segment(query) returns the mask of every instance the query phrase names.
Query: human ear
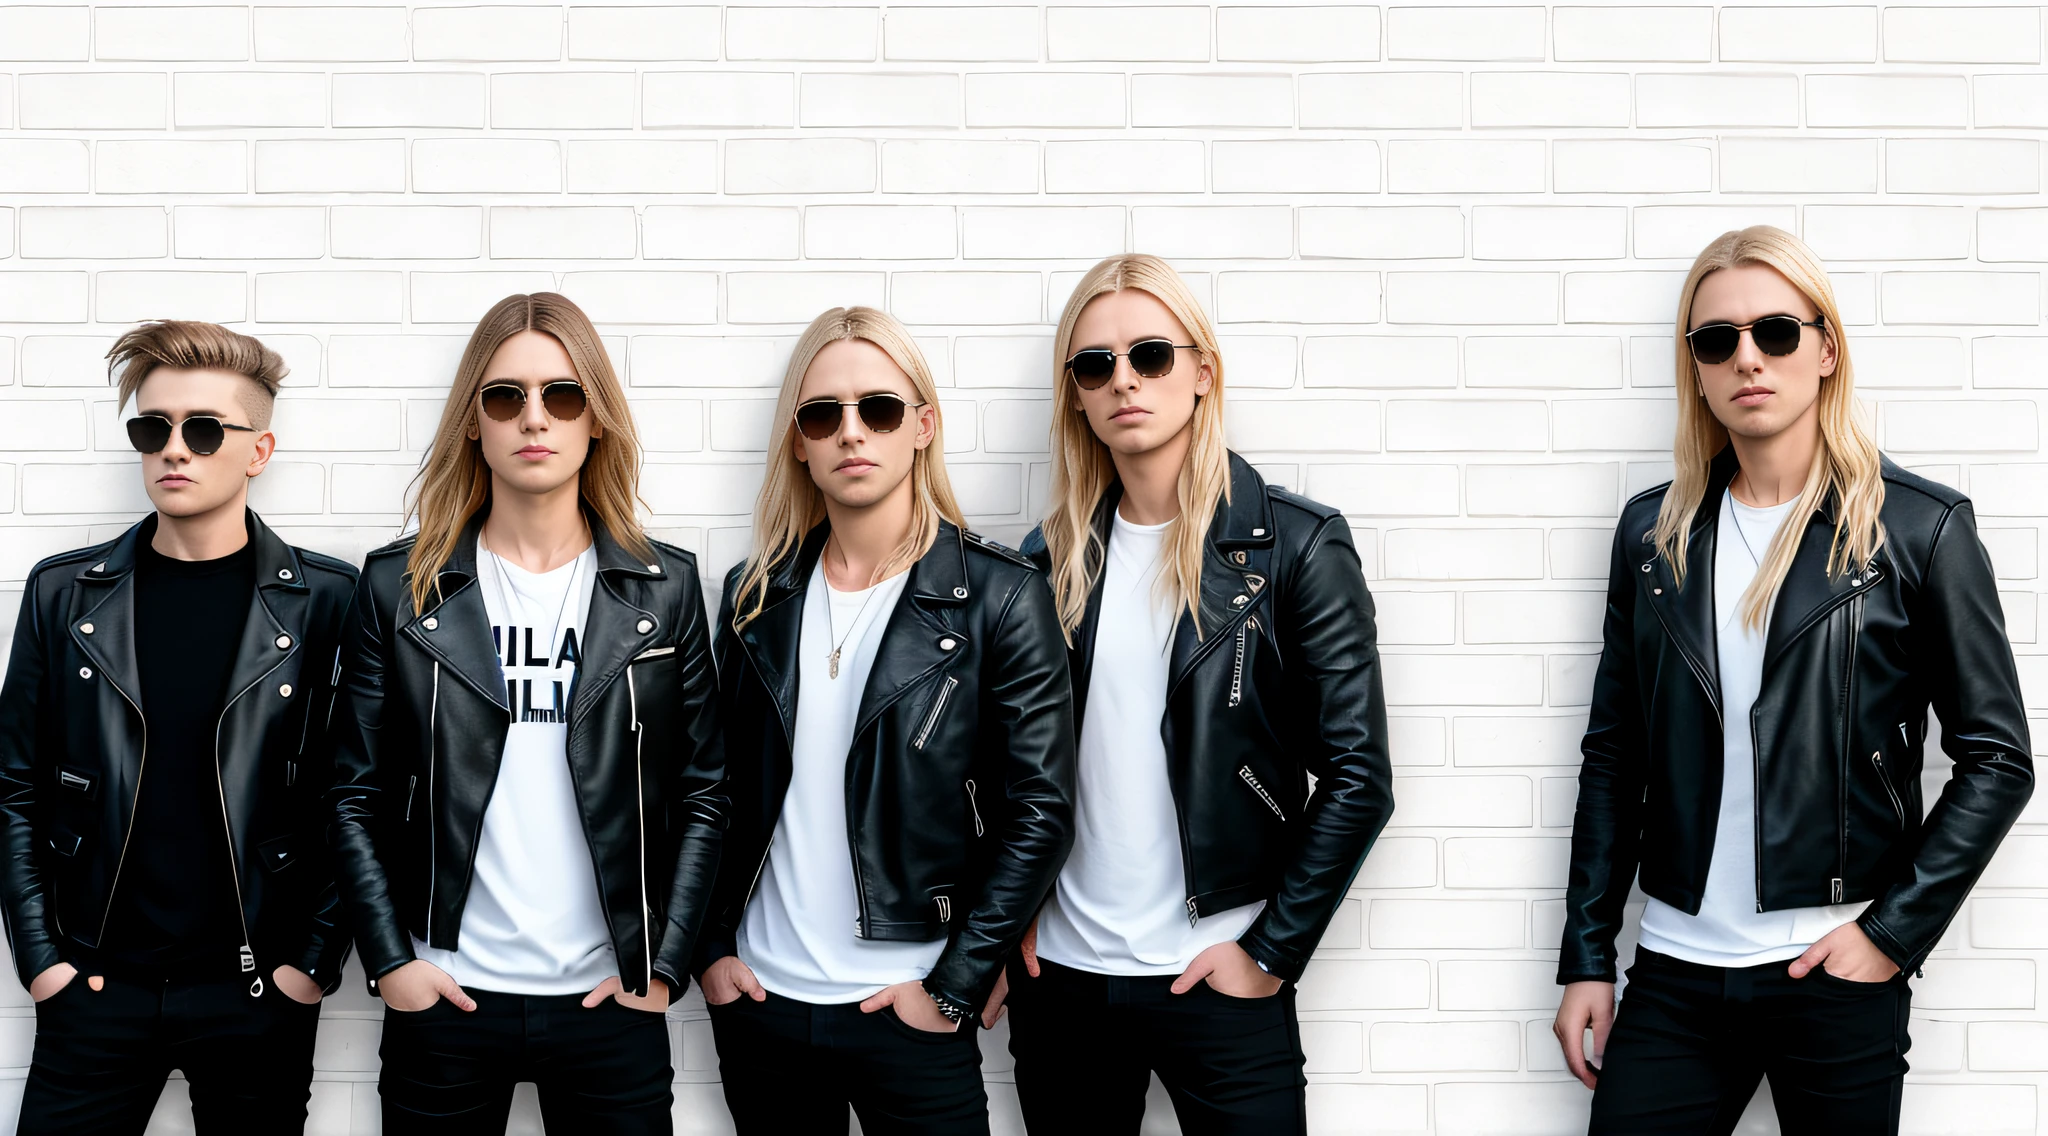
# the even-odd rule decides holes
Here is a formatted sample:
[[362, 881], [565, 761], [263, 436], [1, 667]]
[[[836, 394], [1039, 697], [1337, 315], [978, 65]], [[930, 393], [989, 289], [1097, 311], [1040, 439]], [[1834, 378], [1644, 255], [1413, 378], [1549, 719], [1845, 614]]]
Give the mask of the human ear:
[[1198, 365], [1198, 371], [1194, 386], [1196, 396], [1205, 396], [1211, 389], [1213, 385], [1213, 370], [1205, 355], [1197, 354], [1200, 361]]
[[1838, 350], [1830, 328], [1824, 323], [1821, 329], [1820, 366], [1819, 374], [1823, 378], [1831, 378], [1836, 371], [1838, 360]]
[[255, 439], [254, 453], [245, 470], [245, 476], [252, 478], [259, 476], [265, 469], [275, 450], [275, 436], [270, 430], [264, 430]]
[[937, 408], [930, 402], [918, 408], [918, 420], [917, 431], [914, 441], [914, 448], [920, 450], [927, 448], [936, 435], [937, 423]]

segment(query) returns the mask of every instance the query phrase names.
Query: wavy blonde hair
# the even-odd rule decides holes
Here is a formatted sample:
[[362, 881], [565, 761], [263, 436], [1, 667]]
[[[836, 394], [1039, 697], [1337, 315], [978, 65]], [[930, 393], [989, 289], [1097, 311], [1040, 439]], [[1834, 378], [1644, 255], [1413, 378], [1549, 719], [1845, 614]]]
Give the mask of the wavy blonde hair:
[[415, 613], [439, 597], [438, 576], [454, 552], [466, 524], [489, 504], [491, 477], [478, 440], [478, 390], [496, 350], [512, 336], [533, 330], [554, 337], [565, 348], [603, 436], [593, 438], [579, 477], [579, 494], [585, 511], [603, 525], [614, 541], [642, 559], [652, 560], [652, 551], [638, 521], [640, 448], [627, 400], [598, 334], [585, 313], [564, 295], [545, 293], [509, 296], [494, 305], [478, 323], [464, 350], [442, 412], [431, 448], [414, 480], [406, 517], [419, 520], [418, 535], [407, 560], [408, 585]]
[[[1833, 373], [1822, 377], [1818, 394], [1820, 445], [1790, 517], [1806, 519], [1832, 497], [1839, 509], [1825, 571], [1832, 576], [1871, 561], [1884, 538], [1880, 515], [1884, 497], [1880, 452], [1861, 424], [1848, 348], [1830, 280], [1818, 256], [1796, 236], [1775, 227], [1761, 225], [1722, 234], [1701, 251], [1683, 284], [1676, 320], [1677, 427], [1674, 443], [1675, 477], [1663, 500], [1651, 538], [1682, 586], [1686, 572], [1686, 538], [1705, 494], [1713, 460], [1729, 443], [1729, 434], [1707, 404], [1687, 338], [1695, 295], [1702, 280], [1714, 271], [1744, 265], [1765, 265], [1778, 272], [1813, 304], [1837, 353]], [[1790, 570], [1805, 530], [1803, 522], [1781, 525], [1737, 607], [1745, 626], [1764, 631], [1770, 606]]]
[[934, 545], [942, 518], [965, 530], [966, 522], [952, 491], [944, 464], [943, 418], [932, 371], [908, 330], [892, 316], [873, 307], [832, 308], [816, 317], [798, 340], [788, 364], [776, 405], [764, 478], [755, 509], [751, 552], [734, 596], [734, 630], [741, 629], [759, 615], [765, 605], [769, 575], [826, 516], [825, 497], [795, 453], [794, 417], [804, 377], [820, 352], [834, 342], [858, 339], [880, 348], [910, 380], [918, 398], [934, 412], [934, 435], [926, 447], [916, 452], [911, 467], [913, 510], [911, 526], [902, 543], [877, 569], [873, 579], [884, 579], [914, 564]]
[[1133, 253], [1104, 259], [1087, 272], [1071, 294], [1056, 331], [1053, 354], [1051, 511], [1042, 524], [1057, 612], [1069, 642], [1085, 615], [1088, 599], [1106, 555], [1092, 521], [1102, 497], [1117, 476], [1109, 450], [1095, 434], [1080, 403], [1078, 390], [1065, 374], [1076, 322], [1088, 304], [1103, 295], [1132, 288], [1148, 293], [1165, 305], [1187, 330], [1213, 377], [1209, 393], [1198, 397], [1191, 424], [1192, 438], [1178, 485], [1179, 512], [1165, 533], [1162, 581], [1174, 606], [1185, 606], [1200, 637], [1200, 584], [1207, 531], [1219, 502], [1229, 500], [1229, 461], [1224, 429], [1224, 369], [1215, 328], [1195, 295], [1175, 269], [1158, 257]]

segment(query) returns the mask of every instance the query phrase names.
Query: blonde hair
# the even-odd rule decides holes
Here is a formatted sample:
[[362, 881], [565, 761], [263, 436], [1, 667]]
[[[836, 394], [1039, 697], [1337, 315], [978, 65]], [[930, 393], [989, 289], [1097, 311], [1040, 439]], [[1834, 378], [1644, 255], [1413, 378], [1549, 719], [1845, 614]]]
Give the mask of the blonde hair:
[[119, 368], [117, 408], [134, 398], [146, 377], [159, 366], [214, 369], [243, 375], [252, 385], [239, 400], [256, 430], [268, 429], [277, 391], [289, 371], [282, 357], [259, 340], [212, 323], [196, 321], [162, 320], [145, 322], [119, 336], [107, 354], [110, 374]]
[[1051, 509], [1041, 528], [1050, 559], [1050, 579], [1060, 623], [1069, 640], [1083, 619], [1105, 552], [1092, 524], [1097, 507], [1117, 474], [1109, 450], [1095, 434], [1080, 404], [1078, 391], [1065, 373], [1075, 326], [1084, 308], [1098, 296], [1130, 289], [1144, 291], [1160, 301], [1187, 330], [1213, 377], [1208, 394], [1199, 396], [1192, 417], [1192, 438], [1178, 484], [1179, 512], [1165, 533], [1162, 581], [1174, 606], [1186, 606], [1200, 637], [1200, 583], [1207, 531], [1220, 500], [1229, 500], [1229, 460], [1224, 428], [1224, 370], [1215, 329], [1200, 303], [1179, 274], [1161, 258], [1144, 254], [1125, 254], [1101, 261], [1085, 274], [1070, 296], [1056, 331], [1053, 354]]
[[478, 390], [497, 348], [522, 331], [537, 331], [558, 340], [567, 353], [603, 436], [593, 438], [579, 477], [579, 495], [586, 512], [602, 524], [613, 540], [643, 561], [653, 556], [637, 517], [640, 449], [626, 397], [597, 333], [586, 314], [564, 295], [547, 292], [508, 296], [490, 309], [476, 326], [461, 357], [431, 447], [413, 484], [406, 517], [419, 519], [418, 535], [408, 558], [409, 589], [415, 612], [423, 611], [438, 594], [438, 574], [452, 556], [467, 522], [489, 504], [491, 477], [479, 443], [471, 437], [478, 426]]
[[927, 362], [907, 329], [891, 315], [871, 307], [832, 308], [816, 317], [798, 340], [786, 369], [776, 406], [763, 483], [755, 507], [752, 549], [734, 596], [734, 630], [742, 628], [763, 611], [770, 573], [825, 517], [825, 497], [794, 452], [794, 417], [803, 380], [818, 354], [833, 342], [862, 339], [882, 350], [911, 381], [918, 400], [933, 409], [935, 433], [927, 446], [914, 454], [910, 474], [913, 504], [912, 523], [901, 545], [877, 568], [874, 579], [883, 579], [914, 564], [934, 545], [942, 518], [963, 529], [966, 522], [952, 491], [943, 460], [943, 424], [935, 381]]
[[1651, 538], [1682, 586], [1686, 574], [1686, 538], [1706, 491], [1712, 461], [1729, 443], [1729, 434], [1707, 404], [1687, 338], [1694, 299], [1701, 281], [1712, 272], [1747, 264], [1772, 267], [1807, 298], [1820, 315], [1821, 334], [1833, 342], [1837, 360], [1832, 374], [1821, 376], [1818, 396], [1820, 445], [1790, 517], [1774, 537], [1737, 609], [1746, 627], [1764, 630], [1770, 606], [1794, 562], [1808, 518], [1832, 496], [1839, 508], [1825, 571], [1832, 576], [1871, 561], [1884, 538], [1880, 516], [1884, 495], [1880, 452], [1859, 421], [1849, 353], [1831, 283], [1819, 258], [1796, 236], [1774, 227], [1761, 225], [1722, 234], [1701, 251], [1682, 286], [1676, 324], [1677, 425], [1674, 446], [1674, 479], [1663, 500]]

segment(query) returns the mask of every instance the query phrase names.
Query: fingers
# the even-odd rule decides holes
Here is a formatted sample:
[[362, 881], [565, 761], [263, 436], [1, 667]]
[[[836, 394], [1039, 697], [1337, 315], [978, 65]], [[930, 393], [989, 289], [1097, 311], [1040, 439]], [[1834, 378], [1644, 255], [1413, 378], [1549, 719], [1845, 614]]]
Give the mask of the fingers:
[[104, 990], [104, 976], [94, 975], [87, 978], [88, 985], [91, 990], [98, 992]]
[[1206, 956], [1206, 951], [1203, 956], [1198, 956], [1190, 966], [1174, 982], [1170, 988], [1171, 993], [1178, 995], [1187, 992], [1214, 972], [1214, 965]]
[[449, 1001], [465, 1012], [474, 1011], [476, 1005], [474, 1001], [449, 974], [436, 968], [434, 972], [437, 976], [434, 982], [434, 988], [441, 997]]
[[1821, 965], [1830, 953], [1825, 938], [1810, 947], [1787, 967], [1789, 975], [1796, 979], [1804, 978], [1814, 968]]
[[997, 980], [982, 1014], [982, 1018], [985, 1028], [992, 1028], [1003, 1016], [1008, 989], [1007, 973], [999, 970]]
[[1564, 1059], [1571, 1074], [1589, 1089], [1596, 1088], [1597, 1074], [1589, 1065], [1584, 1052], [1584, 1039], [1585, 1023], [1574, 1016], [1561, 1015], [1554, 1025], [1554, 1032], [1559, 1042]]
[[863, 1013], [874, 1013], [885, 1007], [892, 1005], [896, 999], [896, 988], [892, 986], [884, 989], [861, 1003], [860, 1008]]
[[737, 990], [759, 1003], [765, 1000], [767, 993], [750, 968], [743, 963], [737, 963], [737, 973], [734, 984]]
[[601, 1004], [605, 999], [619, 994], [622, 988], [621, 981], [615, 976], [607, 979], [585, 996], [581, 1003], [584, 1008], [593, 1008]]
[[1039, 977], [1040, 971], [1036, 948], [1038, 928], [1037, 920], [1035, 918], [1028, 927], [1020, 943], [1020, 951], [1028, 974], [1034, 978]]

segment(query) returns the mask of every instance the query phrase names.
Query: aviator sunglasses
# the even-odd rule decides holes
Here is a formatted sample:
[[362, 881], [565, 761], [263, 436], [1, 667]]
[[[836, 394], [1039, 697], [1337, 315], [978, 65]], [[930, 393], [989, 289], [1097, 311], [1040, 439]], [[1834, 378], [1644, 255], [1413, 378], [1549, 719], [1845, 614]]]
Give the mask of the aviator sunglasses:
[[1175, 345], [1167, 338], [1152, 338], [1133, 343], [1127, 352], [1119, 353], [1106, 348], [1088, 348], [1075, 353], [1066, 361], [1066, 373], [1083, 390], [1097, 390], [1107, 384], [1114, 375], [1117, 357], [1128, 358], [1133, 372], [1144, 379], [1160, 378], [1172, 371], [1175, 364], [1175, 351], [1198, 349], [1193, 345]]
[[[226, 431], [256, 432], [253, 427], [230, 424], [210, 415], [195, 415], [184, 419], [181, 425], [182, 436], [187, 448], [196, 455], [209, 456], [217, 453], [224, 444]], [[168, 446], [174, 425], [168, 417], [156, 414], [144, 414], [127, 420], [126, 427], [130, 443], [141, 454], [156, 454]]]
[[1696, 361], [1707, 366], [1721, 364], [1731, 358], [1737, 349], [1742, 331], [1748, 331], [1759, 352], [1771, 356], [1786, 356], [1797, 350], [1801, 341], [1803, 327], [1824, 327], [1821, 321], [1802, 321], [1791, 315], [1773, 315], [1743, 326], [1720, 322], [1703, 325], [1687, 333], [1686, 337]]
[[876, 433], [890, 433], [902, 426], [908, 409], [923, 406], [924, 402], [912, 403], [893, 393], [879, 392], [864, 396], [856, 401], [844, 402], [828, 398], [816, 399], [801, 404], [795, 411], [794, 422], [804, 437], [813, 441], [824, 441], [837, 433], [843, 421], [843, 407], [856, 406], [861, 421], [867, 429]]
[[[554, 380], [541, 386], [541, 404], [549, 416], [558, 421], [567, 422], [579, 419], [587, 409], [588, 399], [583, 386], [571, 380]], [[491, 419], [501, 422], [515, 421], [524, 413], [528, 398], [526, 387], [515, 383], [505, 382], [484, 386], [479, 393], [481, 409]]]

